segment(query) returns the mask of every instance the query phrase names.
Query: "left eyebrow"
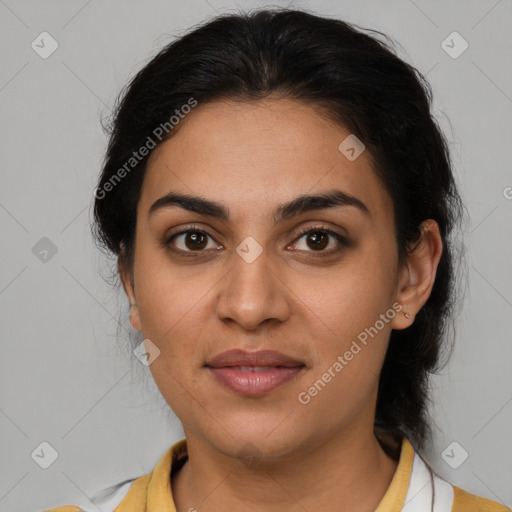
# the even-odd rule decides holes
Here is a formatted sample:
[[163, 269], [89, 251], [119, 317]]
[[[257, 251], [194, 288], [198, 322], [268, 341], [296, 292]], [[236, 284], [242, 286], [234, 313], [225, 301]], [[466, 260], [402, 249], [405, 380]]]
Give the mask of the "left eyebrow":
[[[275, 224], [301, 214], [312, 211], [338, 207], [354, 207], [366, 215], [371, 216], [368, 208], [361, 200], [338, 189], [334, 189], [315, 195], [302, 195], [295, 198], [290, 201], [276, 207], [273, 213], [273, 219]], [[171, 192], [156, 200], [149, 209], [148, 216], [150, 216], [160, 209], [175, 206], [203, 215], [214, 217], [224, 221], [228, 221], [230, 213], [228, 208], [224, 205], [204, 198], [199, 196]]]

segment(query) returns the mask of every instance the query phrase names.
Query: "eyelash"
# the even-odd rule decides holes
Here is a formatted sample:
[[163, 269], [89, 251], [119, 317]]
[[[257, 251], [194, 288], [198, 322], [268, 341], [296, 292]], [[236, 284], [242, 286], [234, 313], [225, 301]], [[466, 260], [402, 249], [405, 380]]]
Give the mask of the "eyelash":
[[[334, 231], [322, 226], [315, 226], [302, 229], [292, 243], [295, 243], [307, 234], [316, 233], [320, 232], [331, 236], [337, 240], [342, 247], [342, 248], [333, 249], [326, 251], [304, 251], [323, 256], [331, 255], [334, 253], [340, 252], [343, 248], [352, 246], [346, 237]], [[164, 247], [171, 249], [174, 252], [187, 257], [195, 257], [205, 251], [204, 250], [196, 251], [186, 251], [179, 249], [172, 249], [170, 246], [173, 240], [180, 235], [190, 233], [200, 233], [213, 239], [206, 231], [194, 225], [191, 225], [165, 239], [163, 243]]]

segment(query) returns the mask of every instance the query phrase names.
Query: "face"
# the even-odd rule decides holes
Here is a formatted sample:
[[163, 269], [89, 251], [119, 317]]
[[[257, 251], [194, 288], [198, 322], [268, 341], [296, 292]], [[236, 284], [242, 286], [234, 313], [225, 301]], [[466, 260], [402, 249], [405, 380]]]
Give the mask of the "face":
[[[134, 288], [124, 274], [123, 285], [136, 304], [131, 311], [131, 324], [152, 342], [147, 351], [160, 350], [149, 368], [164, 398], [182, 422], [187, 436], [194, 436], [228, 455], [240, 454], [246, 446], [255, 445], [261, 455], [285, 455], [344, 432], [373, 427], [378, 378], [392, 328], [400, 328], [396, 291], [399, 280], [392, 200], [372, 169], [368, 150], [351, 160], [338, 147], [351, 132], [319, 115], [315, 108], [292, 100], [270, 99], [253, 103], [217, 102], [197, 106], [183, 121], [177, 134], [154, 150], [149, 161], [138, 206], [133, 278]], [[239, 369], [245, 364], [223, 361], [215, 371], [210, 365], [216, 356], [235, 348], [246, 352], [277, 351], [291, 359], [282, 364], [259, 358], [255, 366], [273, 366], [258, 373]], [[220, 208], [208, 209], [163, 199], [151, 209], [153, 204], [171, 192], [214, 202]], [[293, 203], [298, 197], [337, 194], [338, 200]]]

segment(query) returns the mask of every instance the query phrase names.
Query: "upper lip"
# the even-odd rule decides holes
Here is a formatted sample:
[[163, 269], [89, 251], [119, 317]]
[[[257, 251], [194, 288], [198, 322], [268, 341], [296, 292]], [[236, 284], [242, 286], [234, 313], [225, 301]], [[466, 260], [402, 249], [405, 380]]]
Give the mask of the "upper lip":
[[271, 350], [263, 350], [255, 352], [249, 352], [239, 349], [234, 349], [219, 354], [211, 358], [206, 362], [206, 366], [215, 368], [241, 366], [247, 367], [254, 366], [294, 367], [305, 366], [303, 362], [277, 351]]

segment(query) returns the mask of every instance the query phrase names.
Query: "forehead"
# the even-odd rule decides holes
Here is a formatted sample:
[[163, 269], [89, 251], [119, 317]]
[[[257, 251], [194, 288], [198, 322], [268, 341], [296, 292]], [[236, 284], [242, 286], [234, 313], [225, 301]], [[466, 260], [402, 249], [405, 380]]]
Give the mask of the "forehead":
[[287, 99], [270, 99], [253, 102], [217, 101], [198, 106], [180, 122], [179, 130], [169, 139], [154, 150], [148, 162], [139, 206], [141, 210], [147, 212], [153, 202], [170, 191], [204, 197], [227, 205], [234, 216], [258, 214], [301, 194], [312, 194], [336, 188], [356, 197], [366, 204], [372, 215], [390, 215], [392, 210], [391, 199], [373, 170], [370, 153], [366, 149], [354, 160], [349, 160], [338, 146], [352, 134], [346, 128], [326, 119], [314, 106]]

